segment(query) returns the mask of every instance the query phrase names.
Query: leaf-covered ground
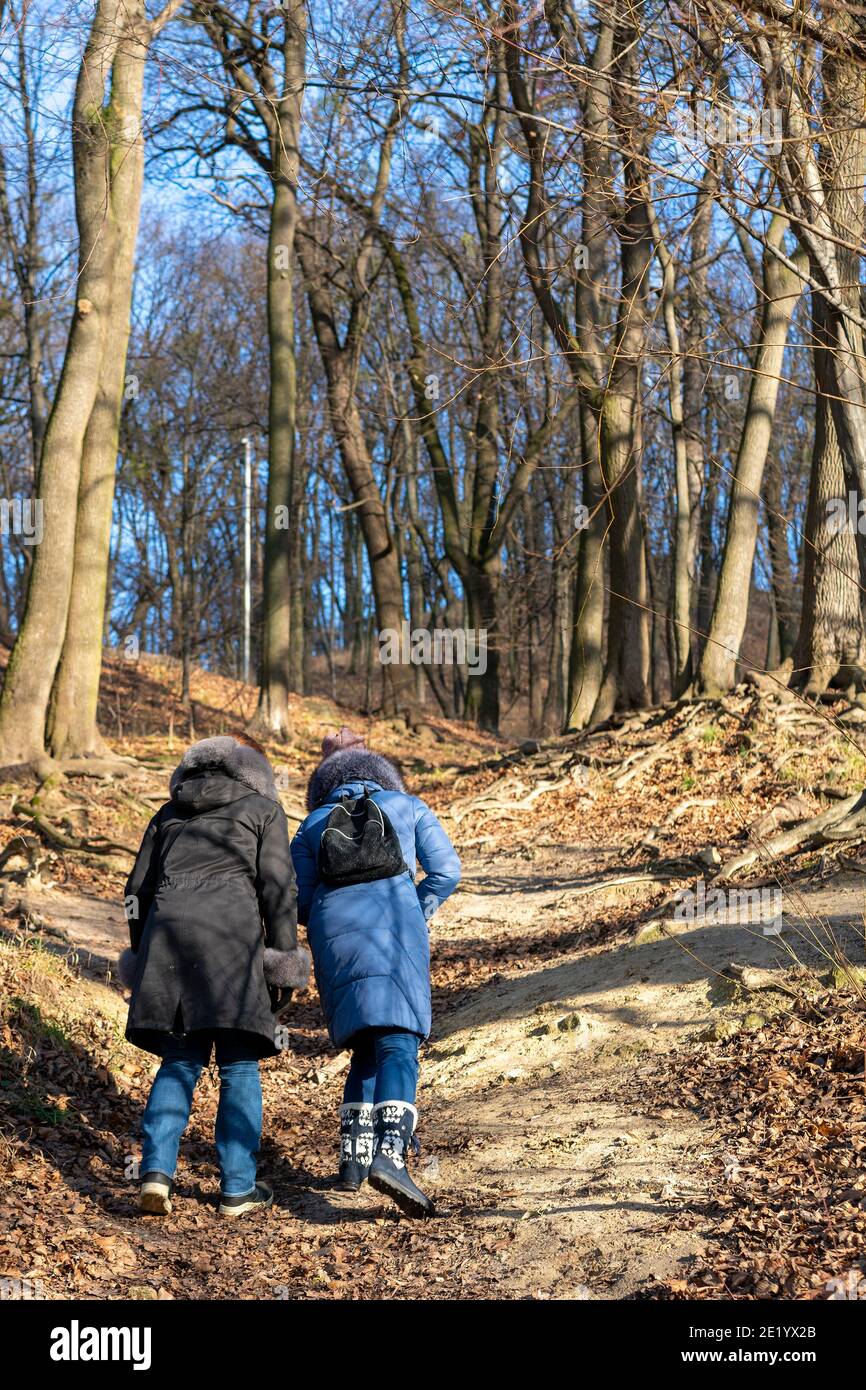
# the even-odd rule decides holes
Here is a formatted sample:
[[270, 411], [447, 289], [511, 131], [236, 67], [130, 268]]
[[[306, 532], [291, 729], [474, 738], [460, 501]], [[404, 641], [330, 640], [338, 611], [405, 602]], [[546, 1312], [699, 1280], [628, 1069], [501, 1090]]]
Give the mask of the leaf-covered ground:
[[719, 1134], [723, 1146], [714, 1161], [714, 1196], [702, 1209], [712, 1233], [707, 1266], [667, 1286], [671, 1296], [782, 1299], [862, 1297], [866, 1291], [866, 1019], [854, 996], [838, 993], [813, 1006], [779, 1013], [756, 1031], [741, 1031], [725, 1042], [686, 1050], [685, 1055], [668, 1060], [656, 1079], [665, 1085], [671, 1102], [692, 1109]]
[[[155, 1063], [123, 1040], [125, 1001], [110, 968], [125, 934], [119, 897], [132, 846], [159, 800], [187, 733], [175, 722], [171, 747], [163, 726], [176, 707], [175, 671], [108, 662], [103, 704], [139, 710], [131, 727], [114, 729], [114, 751], [135, 761], [123, 769], [3, 787], [0, 943], [0, 1277], [32, 1281], [49, 1298], [393, 1298], [828, 1297], [833, 1280], [863, 1273], [864, 1036], [861, 977], [839, 977], [840, 960], [863, 961], [861, 845], [800, 853], [748, 880], [784, 889], [785, 930], [775, 938], [750, 923], [677, 923], [671, 900], [747, 842], [748, 827], [789, 814], [809, 815], [863, 781], [858, 741], [821, 712], [805, 717], [745, 690], [726, 702], [693, 704], [633, 717], [590, 736], [511, 748], [435, 718], [421, 731], [357, 717], [323, 700], [295, 701], [293, 745], [271, 750], [289, 815], [301, 815], [304, 785], [323, 734], [343, 721], [366, 730], [369, 743], [402, 760], [408, 779], [436, 807], [464, 857], [464, 883], [432, 924], [435, 1029], [422, 1058], [420, 1179], [436, 1198], [441, 1216], [422, 1226], [402, 1218], [369, 1192], [353, 1198], [333, 1188], [336, 1114], [347, 1056], [329, 1049], [314, 990], [296, 997], [287, 1051], [263, 1067], [266, 1120], [260, 1170], [276, 1187], [274, 1210], [233, 1225], [219, 1219], [212, 1139], [216, 1077], [203, 1076], [179, 1166], [176, 1210], [170, 1221], [140, 1219], [134, 1202], [138, 1123]], [[196, 674], [196, 734], [236, 727], [254, 697], [243, 686]], [[771, 973], [771, 988], [752, 993], [728, 978], [730, 964]]]

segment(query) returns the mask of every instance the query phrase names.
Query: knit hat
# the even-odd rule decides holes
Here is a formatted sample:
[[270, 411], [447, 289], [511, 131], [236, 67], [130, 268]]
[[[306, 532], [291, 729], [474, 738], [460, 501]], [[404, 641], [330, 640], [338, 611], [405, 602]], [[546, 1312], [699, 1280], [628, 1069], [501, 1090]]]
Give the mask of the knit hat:
[[337, 751], [343, 751], [353, 747], [360, 748], [365, 748], [365, 736], [361, 734], [355, 734], [346, 726], [342, 726], [338, 734], [327, 734], [323, 740], [322, 745], [323, 756], [328, 757]]

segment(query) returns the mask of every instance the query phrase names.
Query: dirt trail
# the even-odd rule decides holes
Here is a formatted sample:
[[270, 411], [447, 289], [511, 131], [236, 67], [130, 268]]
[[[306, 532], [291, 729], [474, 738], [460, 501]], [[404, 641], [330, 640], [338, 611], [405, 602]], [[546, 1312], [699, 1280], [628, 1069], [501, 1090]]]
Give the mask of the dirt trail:
[[[785, 899], [785, 929], [780, 936], [764, 935], [760, 926], [680, 925], [634, 937], [624, 932], [607, 945], [584, 944], [600, 907], [625, 906], [633, 918], [648, 893], [647, 883], [618, 884], [625, 871], [610, 849], [551, 844], [469, 854], [460, 890], [433, 921], [434, 982], [438, 979], [434, 1031], [423, 1061], [419, 1105], [423, 1114], [424, 1180], [445, 1208], [445, 1227], [470, 1248], [466, 1261], [498, 1297], [615, 1298], [682, 1275], [702, 1259], [707, 1224], [692, 1208], [708, 1196], [710, 1163], [717, 1158], [717, 1139], [689, 1113], [671, 1108], [656, 1094], [636, 1105], [633, 1081], [649, 1057], [703, 1034], [727, 1009], [716, 975], [729, 964], [789, 965], [792, 945], [802, 960], [809, 919], [816, 911], [848, 937], [862, 918], [866, 891], [862, 875]], [[359, 1239], [358, 1217], [381, 1219], [381, 1205], [372, 1193], [351, 1199], [329, 1188], [332, 1137], [326, 1130], [337, 1101], [345, 1055], [334, 1059], [319, 1040], [314, 1092], [298, 1093], [299, 1125], [323, 1126], [306, 1179], [293, 1177], [293, 1211], [305, 1221], [334, 1229], [336, 1239]], [[45, 917], [58, 949], [73, 947], [83, 974], [101, 978], [126, 938], [119, 907], [89, 895], [34, 889], [27, 899]], [[286, 1084], [278, 1070], [267, 1074], [266, 1095], [276, 1096]], [[167, 1232], [157, 1242], [163, 1262], [173, 1237]], [[269, 1141], [279, 1151], [282, 1135], [274, 1127]], [[304, 1065], [288, 1058], [296, 1077]], [[454, 984], [451, 965], [464, 971]]]
[[[517, 1221], [505, 1276], [511, 1292], [560, 1297], [621, 1297], [655, 1280], [681, 1277], [685, 1267], [699, 1261], [705, 1245], [701, 1221], [681, 1215], [708, 1195], [708, 1162], [717, 1155], [716, 1139], [690, 1113], [669, 1108], [655, 1096], [639, 1107], [623, 1098], [623, 1081], [649, 1056], [705, 1035], [720, 1015], [728, 1016], [729, 993], [719, 988], [720, 974], [730, 963], [770, 967], [804, 963], [825, 965], [812, 943], [818, 916], [844, 940], [850, 959], [862, 961], [862, 922], [866, 893], [862, 876], [854, 874], [828, 888], [783, 895], [783, 929], [777, 937], [752, 924], [676, 926], [604, 947], [557, 952], [606, 898], [642, 900], [645, 885], [604, 887], [623, 870], [599, 864], [587, 850], [582, 874], [576, 871], [575, 854], [564, 847], [560, 861], [540, 872], [529, 861], [505, 871], [494, 858], [469, 864], [459, 896], [438, 926], [438, 940], [472, 945], [493, 932], [538, 949], [525, 968], [489, 985], [437, 1019], [424, 1080], [433, 1096], [450, 1097], [436, 1107], [440, 1128], [477, 1137], [468, 1152], [442, 1166], [445, 1182], [459, 1184], [468, 1174], [495, 1187]], [[590, 896], [572, 897], [594, 879], [599, 886]]]

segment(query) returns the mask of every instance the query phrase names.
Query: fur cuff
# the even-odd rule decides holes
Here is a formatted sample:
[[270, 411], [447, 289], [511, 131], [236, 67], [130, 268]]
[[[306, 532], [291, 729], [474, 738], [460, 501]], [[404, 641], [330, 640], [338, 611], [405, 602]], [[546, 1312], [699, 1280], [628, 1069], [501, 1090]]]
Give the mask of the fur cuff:
[[284, 952], [273, 948], [264, 948], [264, 974], [268, 985], [280, 988], [302, 989], [307, 986], [310, 976], [311, 960], [310, 953], [303, 946]]
[[137, 965], [137, 954], [128, 948], [121, 953], [117, 963], [117, 974], [123, 984], [128, 988], [132, 987]]

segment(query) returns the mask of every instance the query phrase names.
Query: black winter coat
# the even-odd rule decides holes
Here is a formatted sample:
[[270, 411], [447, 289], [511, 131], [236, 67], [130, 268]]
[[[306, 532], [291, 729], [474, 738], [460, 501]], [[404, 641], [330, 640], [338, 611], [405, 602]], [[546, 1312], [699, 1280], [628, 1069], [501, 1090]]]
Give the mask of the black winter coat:
[[133, 957], [124, 964], [132, 992], [126, 1033], [131, 1043], [160, 1054], [167, 1033], [226, 1029], [241, 1030], [259, 1038], [261, 1056], [274, 1054], [274, 1009], [281, 1005], [285, 987], [303, 987], [309, 974], [309, 954], [297, 948], [296, 888], [285, 815], [278, 801], [269, 764], [261, 755], [225, 736], [192, 745], [171, 780], [171, 798], [150, 821], [125, 891]]

